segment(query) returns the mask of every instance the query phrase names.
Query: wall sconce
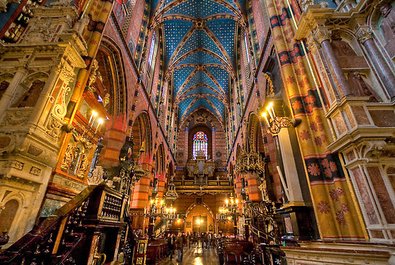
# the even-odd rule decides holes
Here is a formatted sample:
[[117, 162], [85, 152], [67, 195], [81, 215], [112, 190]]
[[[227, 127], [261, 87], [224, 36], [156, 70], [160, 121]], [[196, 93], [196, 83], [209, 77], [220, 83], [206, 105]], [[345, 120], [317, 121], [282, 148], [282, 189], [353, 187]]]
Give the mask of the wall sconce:
[[[282, 128], [296, 127], [297, 126], [301, 123], [301, 119], [296, 119], [290, 118], [286, 116], [282, 117], [277, 115], [275, 111], [275, 101], [269, 101], [269, 102], [264, 109], [265, 110], [261, 113], [261, 117], [265, 120], [265, 122], [268, 126], [268, 130], [271, 134], [276, 135], [279, 133]], [[280, 100], [279, 102], [277, 103], [282, 104]]]

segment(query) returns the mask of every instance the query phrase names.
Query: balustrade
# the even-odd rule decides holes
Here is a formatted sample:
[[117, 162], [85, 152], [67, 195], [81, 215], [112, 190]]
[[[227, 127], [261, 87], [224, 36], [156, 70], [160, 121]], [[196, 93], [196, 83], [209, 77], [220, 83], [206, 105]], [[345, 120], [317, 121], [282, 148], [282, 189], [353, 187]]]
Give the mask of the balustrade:
[[[0, 254], [0, 264], [77, 264], [93, 262], [99, 255], [92, 249], [101, 249], [101, 255], [106, 255], [108, 260], [112, 260], [115, 255], [115, 244], [109, 248], [100, 244], [101, 229], [105, 227], [108, 231], [123, 234], [123, 240], [121, 244], [120, 249], [124, 250], [128, 249], [127, 245], [128, 237], [128, 229], [123, 220], [124, 214], [123, 210], [126, 203], [127, 198], [121, 194], [103, 184], [98, 186], [90, 186], [62, 207], [27, 234], [6, 250]], [[105, 235], [103, 240], [107, 240]]]

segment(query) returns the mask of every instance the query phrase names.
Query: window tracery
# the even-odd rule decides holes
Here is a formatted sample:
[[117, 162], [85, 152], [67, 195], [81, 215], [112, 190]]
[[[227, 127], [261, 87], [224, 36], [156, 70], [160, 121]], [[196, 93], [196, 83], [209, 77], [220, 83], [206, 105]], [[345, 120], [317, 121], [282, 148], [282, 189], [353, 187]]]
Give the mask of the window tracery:
[[203, 153], [207, 160], [208, 148], [208, 138], [206, 134], [204, 132], [200, 131], [193, 135], [193, 159], [196, 159], [196, 156], [201, 154], [202, 153]]

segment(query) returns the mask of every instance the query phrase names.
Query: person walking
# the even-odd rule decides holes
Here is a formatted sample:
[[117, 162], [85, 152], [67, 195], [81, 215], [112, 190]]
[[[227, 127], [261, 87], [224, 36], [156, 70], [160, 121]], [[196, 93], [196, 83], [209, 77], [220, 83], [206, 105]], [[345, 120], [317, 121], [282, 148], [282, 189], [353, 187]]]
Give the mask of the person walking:
[[168, 255], [170, 258], [171, 261], [173, 257], [174, 246], [175, 242], [175, 238], [174, 235], [170, 234], [169, 233], [167, 240], [168, 251]]
[[176, 240], [175, 245], [178, 253], [177, 262], [182, 262], [183, 254], [183, 244], [184, 244], [183, 240], [183, 236], [180, 234], [179, 234]]

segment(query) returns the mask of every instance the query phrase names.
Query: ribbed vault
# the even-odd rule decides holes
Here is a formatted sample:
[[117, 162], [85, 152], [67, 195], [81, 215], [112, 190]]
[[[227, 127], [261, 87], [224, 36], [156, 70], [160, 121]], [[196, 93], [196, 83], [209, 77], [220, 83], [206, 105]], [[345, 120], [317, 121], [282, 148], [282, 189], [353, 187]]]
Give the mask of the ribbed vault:
[[229, 108], [229, 95], [231, 79], [235, 78], [236, 42], [236, 33], [243, 20], [240, 5], [244, 5], [244, 1], [224, 0], [163, 0], [161, 1], [153, 1], [154, 19], [154, 26], [160, 28], [163, 35], [164, 44], [163, 59], [166, 76], [170, 77], [174, 100], [178, 108], [178, 121], [183, 121], [196, 110], [203, 108], [210, 112], [223, 123]]

